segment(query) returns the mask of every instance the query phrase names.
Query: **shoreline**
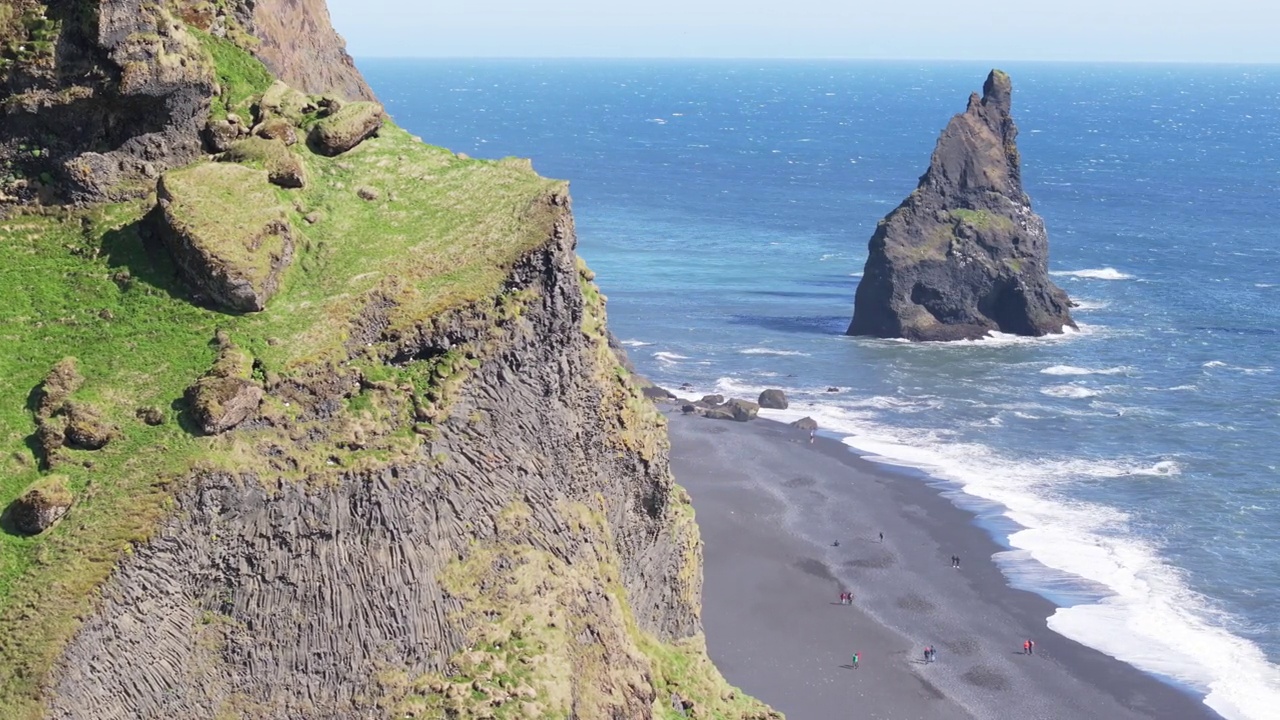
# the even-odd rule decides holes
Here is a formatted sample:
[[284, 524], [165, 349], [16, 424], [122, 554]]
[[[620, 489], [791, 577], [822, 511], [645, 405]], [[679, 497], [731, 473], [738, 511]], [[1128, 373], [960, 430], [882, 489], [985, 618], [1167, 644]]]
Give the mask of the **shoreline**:
[[[864, 717], [1198, 718], [1222, 720], [1196, 693], [1049, 630], [1047, 620], [1059, 607], [1040, 595], [1011, 586], [994, 557], [1005, 550], [971, 511], [958, 507], [926, 473], [869, 461], [839, 440], [819, 435], [811, 446], [806, 433], [765, 417], [744, 424], [686, 416], [670, 406], [659, 406], [668, 417], [674, 477], [691, 493], [704, 539], [704, 622], [709, 652], [729, 681], [795, 719], [830, 717], [856, 708]], [[938, 648], [937, 662], [925, 665], [921, 653], [927, 643]], [[862, 652], [858, 676], [850, 676], [850, 653]], [[853, 608], [837, 603], [842, 589], [855, 592]], [[1023, 656], [1022, 641], [1036, 640], [1035, 656]], [[949, 555], [960, 555], [961, 569], [950, 567]]]

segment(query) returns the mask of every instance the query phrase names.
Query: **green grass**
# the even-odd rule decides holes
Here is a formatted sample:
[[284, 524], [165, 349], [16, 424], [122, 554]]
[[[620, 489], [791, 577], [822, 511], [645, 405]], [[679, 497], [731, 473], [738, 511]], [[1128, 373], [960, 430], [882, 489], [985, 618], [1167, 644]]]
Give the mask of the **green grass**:
[[957, 222], [964, 223], [980, 231], [993, 229], [1011, 233], [1015, 228], [1014, 222], [1008, 218], [988, 211], [964, 209], [950, 210], [951, 217]]
[[273, 77], [261, 62], [229, 40], [219, 38], [194, 29], [190, 29], [213, 59], [217, 79], [222, 93], [212, 104], [210, 112], [213, 119], [225, 119], [228, 113], [246, 113], [250, 100], [266, 91], [274, 81]]

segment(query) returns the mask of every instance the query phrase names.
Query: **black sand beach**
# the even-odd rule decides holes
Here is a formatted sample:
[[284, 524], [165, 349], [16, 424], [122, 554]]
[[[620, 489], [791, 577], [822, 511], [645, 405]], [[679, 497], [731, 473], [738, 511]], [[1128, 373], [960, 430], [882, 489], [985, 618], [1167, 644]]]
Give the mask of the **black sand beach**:
[[[691, 493], [705, 544], [704, 622], [710, 654], [730, 682], [776, 707], [792, 720], [986, 718], [1126, 720], [1131, 719], [1191, 720], [1218, 718], [1199, 698], [1046, 629], [1053, 605], [1037, 595], [1010, 588], [991, 558], [1000, 549], [972, 518], [915, 476], [860, 459], [840, 442], [822, 437], [810, 445], [808, 434], [769, 420], [735, 423], [681, 415], [669, 412], [672, 466], [677, 480]], [[928, 643], [937, 648], [937, 662], [924, 665], [922, 651]], [[1037, 642], [1034, 656], [1024, 656], [1021, 645], [1027, 637]], [[844, 589], [856, 593], [852, 607], [837, 602]], [[859, 669], [850, 666], [852, 652], [862, 654]], [[951, 568], [951, 555], [961, 557], [961, 569]]]

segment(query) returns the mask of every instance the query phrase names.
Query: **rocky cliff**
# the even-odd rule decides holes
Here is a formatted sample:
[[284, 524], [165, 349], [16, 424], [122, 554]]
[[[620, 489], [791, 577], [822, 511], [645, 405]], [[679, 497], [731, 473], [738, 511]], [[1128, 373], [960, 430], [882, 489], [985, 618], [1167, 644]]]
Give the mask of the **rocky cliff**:
[[0, 212], [13, 203], [89, 203], [120, 199], [147, 191], [161, 171], [191, 163], [202, 151], [211, 150], [206, 126], [222, 116], [208, 112], [218, 98], [235, 103], [226, 93], [238, 72], [253, 69], [225, 65], [220, 76], [216, 60], [222, 46], [238, 46], [262, 60], [278, 76], [303, 93], [331, 95], [345, 100], [371, 100], [373, 95], [330, 25], [324, 0], [105, 0], [8, 0], [0, 9]]
[[994, 69], [984, 83], [983, 96], [971, 95], [966, 111], [953, 117], [938, 140], [931, 163], [915, 191], [879, 223], [869, 243], [868, 257], [856, 295], [854, 315], [847, 334], [926, 341], [943, 341], [980, 338], [994, 331], [1035, 337], [1076, 327], [1069, 313], [1070, 300], [1048, 277], [1048, 242], [1043, 220], [1033, 212], [1021, 181], [1020, 157], [1016, 144], [1017, 129], [1011, 114], [1012, 85], [1007, 74]]
[[[0, 226], [12, 255], [0, 271], [0, 332], [7, 338], [0, 363], [0, 705], [6, 720], [46, 718], [765, 718], [777, 715], [726, 685], [700, 645], [700, 543], [688, 498], [669, 476], [664, 424], [608, 346], [604, 301], [577, 257], [568, 186], [536, 176], [527, 160], [476, 161], [425, 144], [383, 120], [380, 108], [290, 86], [252, 57], [256, 48], [288, 44], [270, 30], [309, 16], [329, 38], [322, 3], [291, 4], [269, 23], [260, 16], [271, 3], [107, 2], [27, 4], [13, 33], [48, 32], [57, 51], [49, 58], [15, 58], [9, 80], [59, 95], [54, 83], [89, 78], [86, 108], [108, 108], [53, 154], [72, 166], [92, 156], [81, 179], [27, 183]], [[41, 121], [69, 122], [70, 107], [56, 97], [24, 105], [0, 127], [0, 145], [18, 150]], [[296, 68], [294, 77], [344, 77], [345, 61], [329, 53], [326, 69]], [[298, 181], [277, 182], [284, 165]], [[94, 10], [67, 25], [75, 9]]]

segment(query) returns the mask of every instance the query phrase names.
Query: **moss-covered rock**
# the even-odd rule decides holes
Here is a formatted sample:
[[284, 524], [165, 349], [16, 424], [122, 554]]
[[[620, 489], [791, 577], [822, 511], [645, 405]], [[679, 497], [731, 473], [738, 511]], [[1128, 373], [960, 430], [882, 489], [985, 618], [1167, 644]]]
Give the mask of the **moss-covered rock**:
[[72, 505], [75, 498], [67, 486], [67, 479], [60, 475], [50, 475], [35, 482], [10, 506], [8, 513], [10, 521], [15, 529], [24, 534], [33, 535], [46, 531], [65, 515]]
[[314, 150], [322, 154], [332, 156], [344, 153], [352, 149], [381, 129], [385, 116], [383, 108], [380, 104], [371, 102], [355, 102], [345, 104], [326, 118], [319, 121], [311, 131], [310, 140]]
[[284, 272], [292, 261], [294, 252], [293, 232], [277, 196], [270, 186], [267, 172], [229, 163], [205, 164], [164, 174], [158, 186], [160, 233], [187, 281], [194, 289], [221, 307], [235, 311], [261, 311], [278, 289]]
[[268, 181], [278, 186], [291, 189], [304, 188], [308, 179], [303, 159], [288, 149], [288, 143], [280, 139], [270, 139], [260, 136], [235, 142], [221, 159], [225, 161], [240, 163], [267, 170]]
[[67, 403], [65, 439], [67, 446], [75, 449], [88, 450], [98, 450], [104, 447], [117, 436], [119, 430], [102, 420], [100, 412], [90, 404], [79, 402]]
[[147, 425], [152, 427], [163, 425], [166, 421], [166, 416], [161, 408], [154, 406], [146, 406], [137, 408], [135, 414], [137, 418]]
[[288, 146], [296, 145], [298, 138], [294, 124], [282, 118], [272, 118], [264, 121], [254, 128], [254, 133], [257, 137], [272, 140], [277, 140]]
[[224, 433], [238, 426], [256, 413], [264, 395], [263, 389], [249, 378], [252, 368], [252, 362], [248, 355], [235, 346], [224, 333], [219, 333], [216, 342], [219, 347], [219, 355], [212, 368], [201, 378], [187, 389], [185, 395], [192, 418], [203, 433], [211, 435]]
[[83, 385], [84, 379], [79, 371], [77, 358], [68, 356], [54, 364], [41, 384], [37, 412], [38, 418], [47, 418], [60, 411], [71, 394], [75, 392]]
[[271, 119], [282, 119], [295, 126], [300, 124], [306, 115], [316, 110], [316, 106], [308, 96], [281, 81], [275, 81], [263, 94], [258, 104], [259, 114], [264, 121]]

